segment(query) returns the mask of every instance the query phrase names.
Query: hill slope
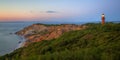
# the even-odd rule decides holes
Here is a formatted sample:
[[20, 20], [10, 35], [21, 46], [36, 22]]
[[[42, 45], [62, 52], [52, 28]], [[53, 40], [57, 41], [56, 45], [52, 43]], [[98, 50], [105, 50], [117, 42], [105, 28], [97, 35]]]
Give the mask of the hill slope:
[[81, 30], [86, 28], [88, 26], [82, 25], [68, 24], [61, 24], [57, 25], [59, 24], [54, 25], [50, 24], [42, 24], [38, 23], [36, 24], [31, 25], [27, 27], [26, 27], [23, 29], [15, 33], [18, 35], [23, 36], [24, 36], [26, 40], [25, 44], [23, 45], [27, 46], [32, 43], [34, 42], [38, 42], [44, 40], [49, 40], [54, 39], [60, 37], [63, 33], [76, 30]]
[[25, 47], [15, 50], [13, 53], [5, 55], [5, 56], [0, 57], [0, 60], [120, 60], [120, 23], [107, 23], [106, 25], [102, 26], [99, 24], [86, 24], [89, 28], [83, 30], [73, 31], [67, 32], [63, 34], [63, 35], [58, 38], [50, 40], [44, 40], [40, 42], [36, 42], [31, 44], [27, 47]]

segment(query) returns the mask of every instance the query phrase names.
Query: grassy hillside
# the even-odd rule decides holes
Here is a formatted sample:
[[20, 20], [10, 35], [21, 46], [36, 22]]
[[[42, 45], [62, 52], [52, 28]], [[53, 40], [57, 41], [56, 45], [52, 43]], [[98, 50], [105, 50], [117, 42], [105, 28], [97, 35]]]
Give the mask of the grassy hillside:
[[120, 23], [108, 23], [102, 27], [101, 24], [96, 24], [90, 23], [92, 24], [86, 24], [89, 28], [83, 30], [77, 31], [72, 31], [65, 33], [60, 37], [56, 39], [54, 39], [47, 41], [45, 40], [40, 42], [34, 43], [30, 45], [27, 47], [25, 47], [15, 50], [13, 53], [5, 55], [5, 56], [0, 57], [0, 60], [120, 60]]

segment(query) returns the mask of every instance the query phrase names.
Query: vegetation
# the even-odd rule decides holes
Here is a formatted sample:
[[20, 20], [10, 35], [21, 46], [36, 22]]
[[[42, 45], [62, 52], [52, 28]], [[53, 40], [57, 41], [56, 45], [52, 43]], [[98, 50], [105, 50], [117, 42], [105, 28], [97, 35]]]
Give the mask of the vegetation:
[[46, 40], [39, 42], [31, 44], [27, 47], [25, 47], [18, 49], [11, 53], [0, 57], [0, 60], [120, 60], [120, 23], [107, 23], [103, 26], [100, 24], [89, 23], [85, 25], [89, 26], [88, 27], [88, 28], [83, 30], [77, 31], [72, 31], [64, 33], [62, 36], [56, 39], [53, 39], [48, 41]]
[[36, 23], [36, 25], [40, 25], [49, 26], [60, 26], [60, 24], [48, 24]]

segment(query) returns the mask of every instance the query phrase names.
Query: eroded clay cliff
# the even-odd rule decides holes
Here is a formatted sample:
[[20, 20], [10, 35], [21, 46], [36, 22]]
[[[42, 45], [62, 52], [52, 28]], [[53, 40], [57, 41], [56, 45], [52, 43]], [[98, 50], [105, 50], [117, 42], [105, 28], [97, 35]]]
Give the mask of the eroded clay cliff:
[[75, 30], [79, 30], [84, 29], [87, 27], [85, 25], [81, 25], [69, 24], [53, 25], [39, 24], [34, 24], [32, 25], [24, 28], [24, 29], [17, 32], [16, 33], [17, 35], [24, 36], [26, 40], [25, 45], [26, 46], [30, 44], [30, 43], [37, 42], [44, 40], [48, 40], [52, 39], [57, 38], [63, 34], [63, 33]]

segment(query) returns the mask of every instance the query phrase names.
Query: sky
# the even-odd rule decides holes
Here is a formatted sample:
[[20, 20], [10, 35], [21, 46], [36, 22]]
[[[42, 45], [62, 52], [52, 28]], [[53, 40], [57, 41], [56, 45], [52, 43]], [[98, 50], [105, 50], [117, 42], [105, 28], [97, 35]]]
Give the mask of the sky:
[[120, 0], [0, 0], [0, 21], [33, 21], [50, 22], [87, 22], [100, 21], [101, 19], [101, 14], [104, 13], [106, 17], [106, 20], [109, 21], [120, 21]]

